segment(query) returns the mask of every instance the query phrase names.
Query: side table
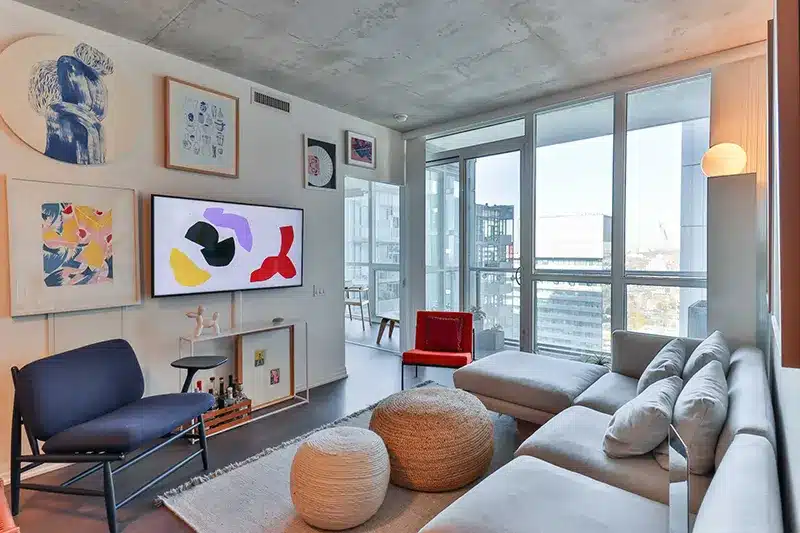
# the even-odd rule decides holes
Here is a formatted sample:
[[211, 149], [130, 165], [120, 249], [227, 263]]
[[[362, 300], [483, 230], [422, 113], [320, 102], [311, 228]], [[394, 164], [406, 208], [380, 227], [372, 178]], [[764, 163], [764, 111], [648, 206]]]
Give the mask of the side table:
[[219, 356], [192, 356], [179, 359], [172, 362], [171, 366], [175, 368], [187, 370], [187, 375], [182, 388], [181, 393], [187, 393], [194, 377], [199, 370], [206, 370], [215, 368], [227, 362], [229, 357]]

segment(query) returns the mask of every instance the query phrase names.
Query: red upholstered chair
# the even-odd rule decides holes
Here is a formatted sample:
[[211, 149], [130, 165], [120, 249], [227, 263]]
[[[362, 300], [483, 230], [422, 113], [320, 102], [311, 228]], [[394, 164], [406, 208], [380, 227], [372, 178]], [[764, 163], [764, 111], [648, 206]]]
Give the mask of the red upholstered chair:
[[457, 369], [473, 362], [473, 317], [472, 313], [458, 312], [417, 311], [415, 349], [403, 353], [401, 371], [401, 391], [404, 387], [404, 372], [405, 366], [419, 366], [440, 367]]

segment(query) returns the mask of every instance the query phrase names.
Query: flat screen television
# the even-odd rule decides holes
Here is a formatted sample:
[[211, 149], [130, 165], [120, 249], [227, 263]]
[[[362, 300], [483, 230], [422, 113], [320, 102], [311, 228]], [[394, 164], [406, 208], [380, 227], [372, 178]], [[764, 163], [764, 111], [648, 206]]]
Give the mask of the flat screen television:
[[303, 209], [226, 202], [158, 195], [151, 195], [151, 223], [152, 297], [259, 289], [297, 287], [303, 284]]

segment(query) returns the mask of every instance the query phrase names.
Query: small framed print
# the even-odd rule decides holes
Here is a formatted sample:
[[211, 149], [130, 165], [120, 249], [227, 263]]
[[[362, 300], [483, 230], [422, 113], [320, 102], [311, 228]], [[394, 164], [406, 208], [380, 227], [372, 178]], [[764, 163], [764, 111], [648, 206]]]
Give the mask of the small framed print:
[[375, 151], [376, 145], [375, 138], [350, 131], [347, 131], [346, 138], [346, 142], [347, 156], [346, 161], [348, 165], [351, 165], [374, 169], [376, 166]]
[[336, 152], [336, 145], [333, 143], [313, 138], [309, 136], [304, 136], [304, 184], [307, 189], [337, 191]]
[[270, 385], [276, 385], [280, 383], [280, 368], [275, 368], [270, 370]]
[[167, 168], [233, 178], [238, 178], [239, 170], [239, 101], [237, 97], [169, 77], [165, 77], [165, 96], [166, 137], [165, 164]]

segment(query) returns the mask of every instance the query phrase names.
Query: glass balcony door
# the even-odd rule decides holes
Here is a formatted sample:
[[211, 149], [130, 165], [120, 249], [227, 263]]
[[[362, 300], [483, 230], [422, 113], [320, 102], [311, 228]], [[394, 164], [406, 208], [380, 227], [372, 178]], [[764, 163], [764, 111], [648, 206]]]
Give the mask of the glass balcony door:
[[465, 278], [466, 309], [474, 312], [476, 356], [480, 357], [503, 350], [507, 347], [519, 348], [521, 336], [521, 289], [518, 270], [521, 265], [521, 224], [520, 203], [521, 149], [464, 159], [466, 182], [466, 236], [465, 245], [468, 269]]

